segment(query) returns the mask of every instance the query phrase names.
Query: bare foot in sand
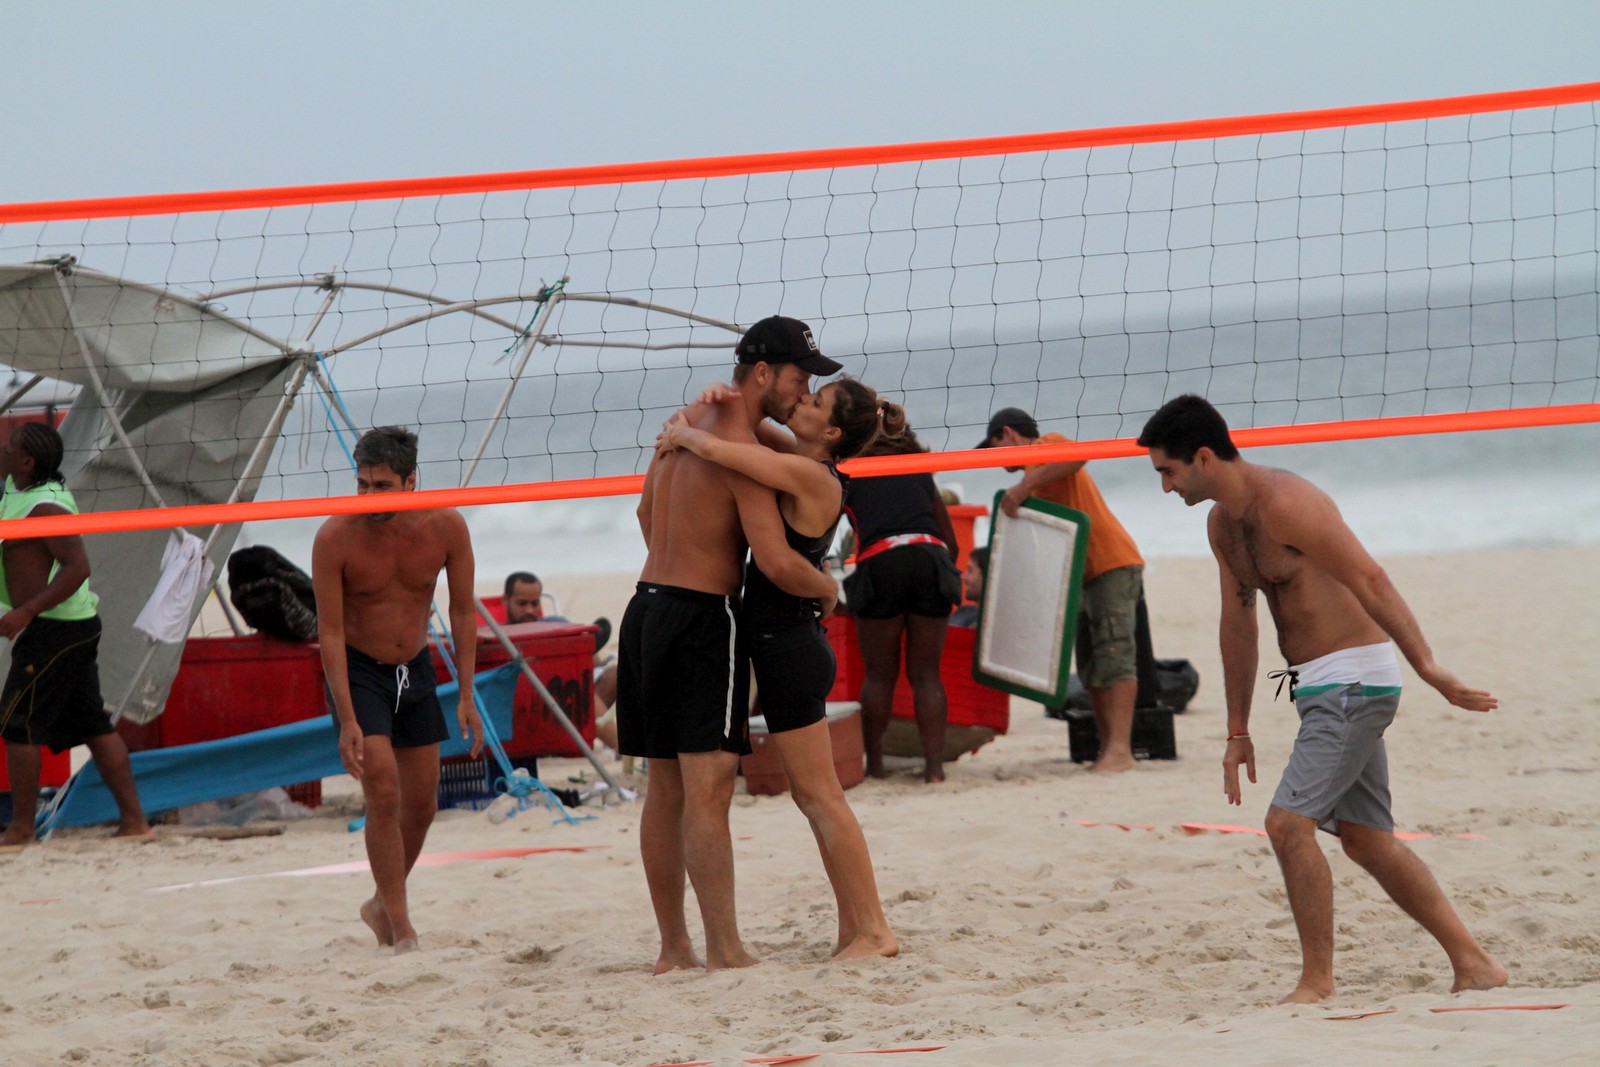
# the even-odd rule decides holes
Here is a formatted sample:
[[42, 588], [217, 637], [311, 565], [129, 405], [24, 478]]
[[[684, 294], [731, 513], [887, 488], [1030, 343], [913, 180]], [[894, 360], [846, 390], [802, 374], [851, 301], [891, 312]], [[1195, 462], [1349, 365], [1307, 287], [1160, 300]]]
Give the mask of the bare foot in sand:
[[418, 937], [417, 933], [408, 920], [397, 923], [391, 914], [389, 920], [396, 956], [418, 950]]
[[360, 918], [372, 929], [380, 945], [385, 946], [395, 945], [394, 934], [386, 912], [378, 898], [374, 897], [360, 905]]
[[112, 837], [120, 837], [133, 838], [133, 840], [148, 841], [155, 837], [155, 830], [150, 829], [150, 824], [140, 817], [130, 822], [125, 819], [117, 825], [117, 830]]
[[32, 832], [25, 829], [19, 829], [14, 825], [7, 828], [3, 835], [0, 835], [0, 847], [11, 847], [20, 848], [36, 844], [36, 837]]
[[1488, 990], [1506, 985], [1508, 980], [1507, 969], [1492, 958], [1485, 955], [1486, 964], [1469, 969], [1457, 969], [1451, 993], [1469, 990]]
[[1301, 982], [1291, 993], [1278, 1000], [1278, 1005], [1291, 1004], [1315, 1004], [1332, 997], [1334, 992], [1331, 986], [1323, 990]]
[[883, 935], [875, 937], [860, 935], [849, 944], [834, 953], [831, 959], [840, 960], [879, 957], [895, 957], [898, 953], [898, 944], [893, 934], [886, 931]]
[[757, 964], [761, 961], [740, 947], [736, 950], [714, 957], [708, 953], [706, 969], [711, 971], [749, 967]]
[[654, 967], [653, 974], [660, 975], [676, 970], [695, 970], [705, 968], [705, 963], [690, 949], [671, 951], [663, 950]]
[[944, 782], [946, 778], [942, 765], [931, 765], [925, 766], [924, 775], [924, 780], [925, 784], [935, 784]]
[[1110, 775], [1122, 773], [1133, 769], [1137, 764], [1131, 752], [1104, 753], [1092, 763], [1089, 769], [1090, 773], [1101, 775]]

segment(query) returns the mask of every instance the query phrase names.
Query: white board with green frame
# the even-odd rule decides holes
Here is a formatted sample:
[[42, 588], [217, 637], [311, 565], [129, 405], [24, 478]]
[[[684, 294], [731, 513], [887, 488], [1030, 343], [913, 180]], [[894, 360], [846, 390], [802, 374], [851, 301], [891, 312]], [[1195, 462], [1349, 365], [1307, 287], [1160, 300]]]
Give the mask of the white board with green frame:
[[1089, 517], [1080, 511], [1034, 497], [1024, 501], [1015, 517], [1006, 516], [999, 505], [1004, 492], [996, 494], [973, 668], [973, 678], [990, 686], [1049, 705], [1065, 703], [1089, 528]]

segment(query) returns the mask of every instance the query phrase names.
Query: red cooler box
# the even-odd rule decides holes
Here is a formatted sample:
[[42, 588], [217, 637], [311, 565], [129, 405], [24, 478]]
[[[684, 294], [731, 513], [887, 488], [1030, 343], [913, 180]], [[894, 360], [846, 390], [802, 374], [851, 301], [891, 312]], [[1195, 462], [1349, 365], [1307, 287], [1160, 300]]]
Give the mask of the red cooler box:
[[244, 636], [200, 637], [188, 639], [162, 715], [144, 725], [120, 721], [119, 730], [132, 751], [168, 747], [224, 738], [299, 721], [327, 713], [319, 646], [311, 643], [289, 642], [257, 634]]
[[[596, 627], [592, 624], [529, 622], [502, 627], [584, 739], [591, 747], [594, 740], [593, 689], [593, 663]], [[513, 735], [501, 739], [510, 757], [581, 756], [581, 752], [525, 677], [519, 678], [513, 700]], [[510, 656], [487, 627], [477, 630], [476, 671], [481, 672], [509, 662]], [[439, 649], [434, 648], [435, 669], [442, 684], [452, 677]]]
[[[948, 630], [941, 662], [941, 676], [947, 695], [949, 724], [955, 726], [982, 726], [1004, 735], [1009, 727], [1009, 694], [979, 683], [971, 676], [976, 629], [951, 626]], [[836, 615], [826, 619], [827, 634], [839, 664], [835, 684], [829, 695], [829, 701], [856, 701], [859, 697], [863, 675], [862, 661], [856, 638], [855, 623], [852, 616]], [[891, 714], [895, 717], [915, 721], [910, 687], [903, 674], [897, 680]]]

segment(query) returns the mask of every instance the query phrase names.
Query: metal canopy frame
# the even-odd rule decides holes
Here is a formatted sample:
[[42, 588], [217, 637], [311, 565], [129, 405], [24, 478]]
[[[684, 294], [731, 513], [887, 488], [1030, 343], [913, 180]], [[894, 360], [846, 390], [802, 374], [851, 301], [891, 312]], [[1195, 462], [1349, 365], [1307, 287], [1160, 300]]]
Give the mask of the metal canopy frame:
[[[227, 502], [236, 503], [245, 486], [261, 477], [297, 398], [309, 378], [321, 390], [347, 431], [358, 432], [320, 363], [401, 330], [454, 314], [472, 315], [507, 331], [514, 339], [514, 360], [507, 382], [461, 480], [468, 485], [507, 409], [536, 346], [612, 347], [647, 351], [732, 347], [744, 331], [738, 324], [663, 304], [608, 294], [568, 292], [569, 276], [536, 291], [464, 301], [405, 287], [346, 280], [331, 272], [306, 279], [277, 281], [217, 290], [194, 298], [143, 283], [118, 278], [110, 280], [183, 304], [222, 320], [282, 351], [296, 362], [284, 391]], [[729, 331], [728, 342], [645, 343], [616, 340], [569, 339], [548, 331], [558, 307], [567, 301], [604, 303], [658, 313]], [[213, 306], [216, 301], [231, 296], [286, 289], [315, 289], [328, 294], [299, 340], [283, 340], [263, 332]], [[344, 290], [382, 292], [427, 302], [428, 308], [347, 341], [317, 351], [311, 340]], [[54, 267], [68, 311], [69, 324], [94, 393], [142, 485], [159, 506], [165, 505], [136, 449], [132, 446], [93, 363], [82, 325], [72, 313], [72, 294], [64, 279], [77, 268], [75, 256], [43, 261]], [[614, 793], [629, 796], [609, 772], [477, 594], [473, 594], [477, 612], [568, 735]], [[491, 307], [535, 303], [534, 317], [524, 326], [489, 311]], [[153, 639], [133, 681], [112, 713], [118, 717], [145, 674], [158, 646]], [[219, 588], [220, 575], [214, 576], [208, 592], [215, 590], [234, 633], [242, 634], [245, 627]], [[46, 378], [36, 374], [0, 402], [2, 414]], [[207, 553], [227, 523], [211, 526], [204, 541]]]

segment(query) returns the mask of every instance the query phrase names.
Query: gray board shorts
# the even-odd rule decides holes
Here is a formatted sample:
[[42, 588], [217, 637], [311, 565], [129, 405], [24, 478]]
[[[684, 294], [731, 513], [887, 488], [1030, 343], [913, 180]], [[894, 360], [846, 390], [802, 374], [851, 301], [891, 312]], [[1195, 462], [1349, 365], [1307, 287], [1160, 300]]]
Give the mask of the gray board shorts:
[[1294, 697], [1301, 724], [1289, 760], [1272, 802], [1278, 808], [1314, 819], [1321, 829], [1337, 836], [1343, 820], [1388, 832], [1394, 829], [1384, 734], [1396, 715], [1400, 695], [1397, 687], [1365, 687], [1360, 683], [1350, 683]]

